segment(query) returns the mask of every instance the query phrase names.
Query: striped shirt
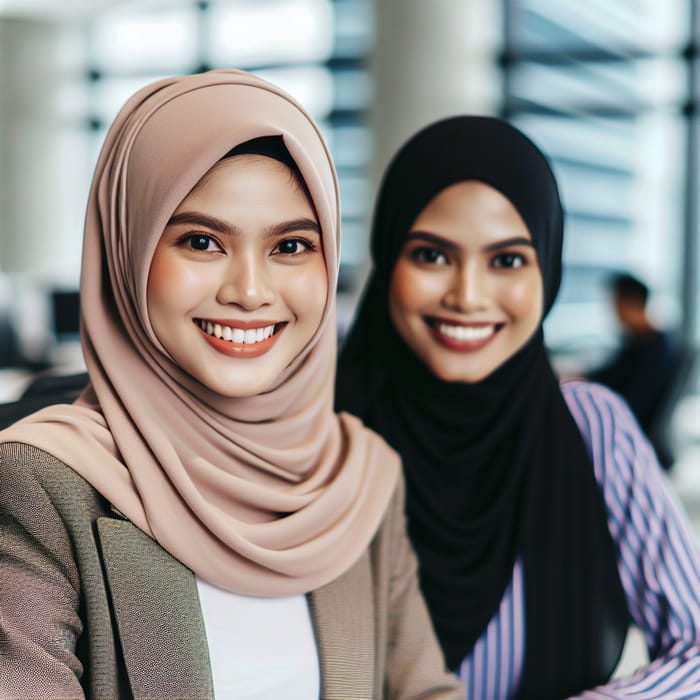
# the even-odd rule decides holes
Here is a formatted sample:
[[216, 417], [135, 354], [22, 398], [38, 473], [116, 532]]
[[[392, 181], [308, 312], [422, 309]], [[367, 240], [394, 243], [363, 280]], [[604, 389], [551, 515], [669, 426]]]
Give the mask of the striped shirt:
[[[628, 677], [584, 692], [577, 697], [595, 700], [634, 698], [638, 700], [688, 700], [700, 698], [700, 552], [690, 528], [668, 488], [653, 452], [623, 400], [601, 385], [572, 381], [562, 386], [562, 392], [589, 449], [597, 482], [607, 509], [609, 528], [615, 545], [619, 572], [631, 618], [644, 635], [651, 662]], [[524, 663], [526, 614], [522, 561], [516, 561], [511, 582], [495, 615], [459, 670], [470, 700], [509, 700], [517, 690]]]

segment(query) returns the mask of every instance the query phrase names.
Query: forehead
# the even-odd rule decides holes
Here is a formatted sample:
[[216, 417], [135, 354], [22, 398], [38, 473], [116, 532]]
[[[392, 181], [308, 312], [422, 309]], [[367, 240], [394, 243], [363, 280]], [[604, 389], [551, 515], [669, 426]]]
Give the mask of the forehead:
[[263, 156], [245, 154], [223, 159], [215, 164], [198, 182], [180, 203], [174, 213], [179, 213], [191, 209], [225, 218], [231, 216], [239, 217], [251, 216], [272, 219], [303, 217], [317, 220], [315, 208], [304, 187], [299, 182], [288, 166], [274, 159]]
[[206, 188], [211, 182], [218, 183], [232, 176], [244, 176], [249, 173], [257, 173], [269, 177], [273, 183], [283, 183], [286, 179], [291, 187], [297, 184], [296, 178], [288, 166], [277, 160], [264, 155], [250, 154], [241, 154], [224, 158], [216, 162], [200, 179], [190, 192], [188, 196], [195, 194]]
[[508, 198], [495, 188], [483, 182], [471, 180], [456, 183], [442, 190], [430, 201], [418, 215], [411, 228], [413, 230], [426, 228], [431, 232], [454, 236], [467, 241], [474, 237], [497, 240], [502, 237], [517, 237], [532, 240], [531, 235], [520, 214]]

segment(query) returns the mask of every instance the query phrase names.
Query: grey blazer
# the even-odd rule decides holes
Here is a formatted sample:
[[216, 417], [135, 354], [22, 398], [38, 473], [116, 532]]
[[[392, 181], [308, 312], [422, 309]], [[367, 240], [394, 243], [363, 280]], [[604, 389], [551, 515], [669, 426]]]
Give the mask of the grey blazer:
[[[0, 443], [0, 699], [74, 698], [195, 699], [213, 698], [207, 641], [193, 573], [117, 512], [77, 473], [49, 454], [24, 444]], [[318, 647], [323, 698], [350, 700], [356, 698], [465, 698], [465, 692], [454, 676], [448, 674], [417, 584], [416, 561], [404, 531], [403, 485], [399, 485], [374, 541], [358, 562], [341, 577], [308, 596]]]

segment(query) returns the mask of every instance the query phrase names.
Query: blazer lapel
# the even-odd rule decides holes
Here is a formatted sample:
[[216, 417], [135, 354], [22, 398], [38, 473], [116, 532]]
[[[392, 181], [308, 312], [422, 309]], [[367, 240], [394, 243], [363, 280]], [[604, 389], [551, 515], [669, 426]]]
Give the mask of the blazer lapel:
[[101, 542], [104, 564], [126, 668], [135, 700], [150, 698], [190, 698], [194, 700], [214, 700], [207, 641], [194, 574], [160, 547], [157, 543], [128, 521], [104, 517], [97, 520], [98, 535]]
[[338, 579], [310, 593], [310, 604], [317, 639], [322, 687], [321, 697], [327, 700], [352, 697], [369, 698], [373, 697], [375, 662], [375, 618], [369, 555], [367, 550], [357, 563]]

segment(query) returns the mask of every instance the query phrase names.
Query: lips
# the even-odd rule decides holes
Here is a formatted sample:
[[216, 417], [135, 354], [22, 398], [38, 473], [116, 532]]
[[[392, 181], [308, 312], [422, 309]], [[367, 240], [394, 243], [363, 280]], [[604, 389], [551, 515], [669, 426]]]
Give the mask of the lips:
[[254, 321], [245, 321], [218, 319], [199, 319], [194, 319], [195, 325], [209, 345], [222, 354], [238, 358], [255, 358], [265, 353], [276, 343], [288, 322], [277, 322], [264, 320]]
[[475, 352], [489, 344], [503, 327], [504, 323], [477, 322], [471, 323], [455, 322], [451, 320], [432, 317], [425, 317], [425, 321], [433, 338], [447, 349], [463, 352]]

